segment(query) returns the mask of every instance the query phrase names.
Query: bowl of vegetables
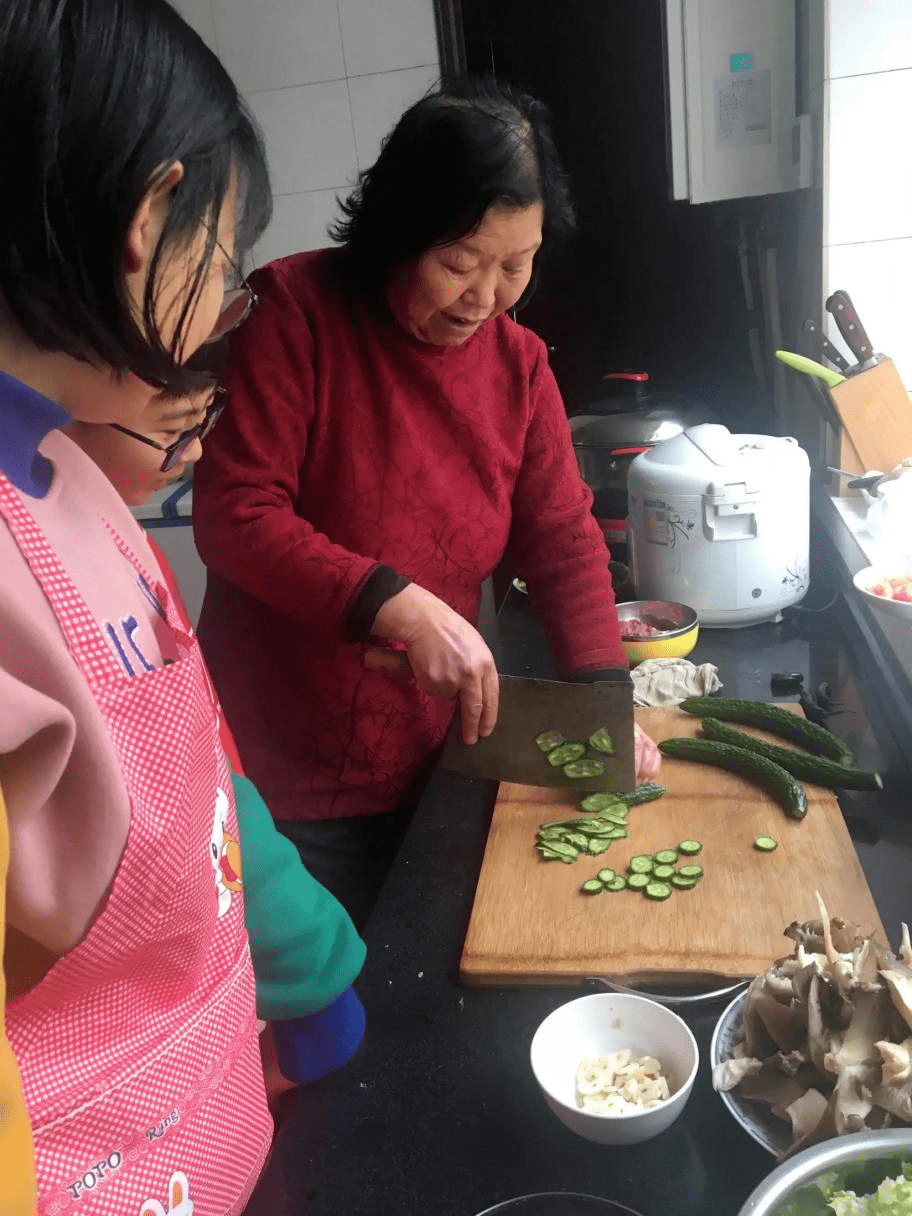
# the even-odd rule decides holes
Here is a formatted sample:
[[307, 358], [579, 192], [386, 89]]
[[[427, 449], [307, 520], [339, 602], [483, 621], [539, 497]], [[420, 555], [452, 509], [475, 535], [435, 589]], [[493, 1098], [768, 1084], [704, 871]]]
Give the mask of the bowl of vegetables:
[[632, 1144], [649, 1140], [670, 1126], [683, 1111], [693, 1086], [699, 1059], [697, 1044], [685, 1022], [665, 1006], [644, 997], [606, 992], [582, 997], [559, 1006], [539, 1025], [530, 1048], [531, 1067], [546, 1102], [560, 1121], [573, 1132], [590, 1141], [608, 1145]]
[[769, 1174], [751, 1194], [740, 1211], [739, 1216], [905, 1216], [912, 1211], [912, 1129], [889, 1129], [857, 1133], [816, 1145], [801, 1152]]
[[878, 567], [870, 566], [858, 572], [853, 579], [855, 587], [875, 610], [907, 622], [912, 623], [912, 561], [904, 570], [886, 571]]
[[692, 651], [697, 641], [699, 628], [696, 610], [686, 605], [668, 601], [632, 601], [618, 604], [616, 609], [620, 627], [622, 646], [632, 664], [648, 659], [685, 657]]

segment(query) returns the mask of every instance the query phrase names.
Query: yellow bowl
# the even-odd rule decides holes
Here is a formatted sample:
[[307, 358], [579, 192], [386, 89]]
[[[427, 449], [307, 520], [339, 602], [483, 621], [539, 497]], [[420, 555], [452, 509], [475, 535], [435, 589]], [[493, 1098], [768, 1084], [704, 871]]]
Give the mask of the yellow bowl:
[[622, 646], [632, 664], [655, 658], [675, 658], [684, 657], [690, 653], [696, 644], [699, 630], [697, 613], [687, 605], [664, 601], [634, 601], [617, 605], [617, 613], [622, 633], [625, 621], [638, 620], [651, 624], [668, 623], [671, 627], [658, 634], [632, 639], [622, 637]]

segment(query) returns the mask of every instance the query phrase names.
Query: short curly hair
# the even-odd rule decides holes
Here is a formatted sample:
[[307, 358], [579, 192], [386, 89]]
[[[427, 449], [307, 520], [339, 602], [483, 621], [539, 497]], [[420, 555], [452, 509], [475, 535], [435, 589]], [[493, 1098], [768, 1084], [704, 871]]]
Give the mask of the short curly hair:
[[485, 76], [445, 82], [406, 111], [384, 142], [376, 163], [360, 175], [357, 187], [341, 205], [345, 217], [331, 228], [332, 238], [346, 245], [350, 269], [361, 286], [382, 290], [394, 270], [431, 248], [452, 243], [475, 231], [490, 207], [499, 206], [523, 208], [540, 202], [543, 207], [543, 239], [532, 281], [524, 299], [534, 290], [540, 261], [574, 231], [575, 221], [568, 183], [553, 140], [549, 112], [542, 102]]

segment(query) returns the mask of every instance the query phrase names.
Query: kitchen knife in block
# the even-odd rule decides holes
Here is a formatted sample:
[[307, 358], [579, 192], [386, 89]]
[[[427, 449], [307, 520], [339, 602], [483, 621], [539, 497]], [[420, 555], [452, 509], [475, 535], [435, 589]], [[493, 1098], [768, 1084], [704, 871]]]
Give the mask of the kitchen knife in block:
[[[635, 788], [633, 689], [631, 683], [607, 683], [580, 684], [501, 675], [498, 721], [491, 735], [467, 746], [461, 738], [461, 723], [457, 714], [445, 744], [441, 762], [443, 767], [462, 774], [541, 787], [554, 787], [582, 793], [605, 790], [628, 791]], [[569, 778], [560, 767], [553, 766], [534, 740], [544, 731], [558, 731], [570, 742], [586, 742], [590, 735], [604, 726], [614, 740], [615, 754], [610, 756], [588, 748], [586, 755], [600, 759], [605, 764], [604, 774], [590, 778]]]
[[[912, 403], [892, 360], [886, 360], [845, 380], [827, 391], [842, 424], [843, 433], [850, 441], [863, 472], [872, 469], [888, 471], [912, 453]], [[854, 465], [841, 456], [841, 467], [852, 470]]]

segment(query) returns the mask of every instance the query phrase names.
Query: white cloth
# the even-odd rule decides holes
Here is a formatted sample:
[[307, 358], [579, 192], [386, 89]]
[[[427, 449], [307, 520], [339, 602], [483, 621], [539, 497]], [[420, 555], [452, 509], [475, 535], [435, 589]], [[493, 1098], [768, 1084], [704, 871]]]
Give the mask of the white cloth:
[[698, 666], [683, 658], [658, 658], [644, 661], [631, 670], [634, 687], [634, 705], [640, 707], [675, 705], [690, 696], [707, 695], [722, 687], [717, 668], [708, 662]]

